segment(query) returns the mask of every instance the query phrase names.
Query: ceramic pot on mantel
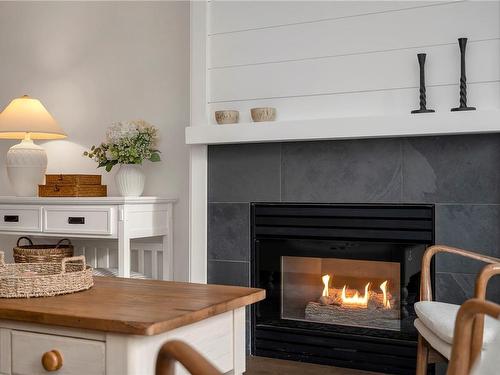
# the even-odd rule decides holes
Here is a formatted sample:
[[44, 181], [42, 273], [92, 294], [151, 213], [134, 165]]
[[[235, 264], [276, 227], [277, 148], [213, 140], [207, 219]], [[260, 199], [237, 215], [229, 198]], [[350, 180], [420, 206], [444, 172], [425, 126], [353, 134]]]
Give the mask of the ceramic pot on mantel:
[[115, 176], [115, 181], [119, 192], [121, 196], [126, 197], [138, 197], [142, 195], [144, 189], [145, 183], [145, 175], [142, 169], [142, 165], [136, 164], [121, 164], [119, 169]]

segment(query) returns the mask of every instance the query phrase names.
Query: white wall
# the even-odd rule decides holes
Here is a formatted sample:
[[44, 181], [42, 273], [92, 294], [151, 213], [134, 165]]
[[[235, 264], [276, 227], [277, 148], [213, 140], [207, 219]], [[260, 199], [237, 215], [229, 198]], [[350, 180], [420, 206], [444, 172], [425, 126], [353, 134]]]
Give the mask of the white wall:
[[277, 106], [279, 119], [321, 118], [343, 116], [406, 114], [418, 107], [418, 67], [416, 53], [427, 52], [428, 107], [442, 112], [458, 105], [459, 57], [457, 37], [468, 37], [467, 60], [469, 103], [481, 109], [500, 108], [500, 2], [456, 2], [390, 1], [270, 2], [240, 2], [210, 1], [208, 15], [209, 19], [208, 42], [209, 48], [208, 79], [210, 83], [208, 103], [210, 123], [214, 123], [213, 112], [219, 109], [240, 109], [240, 122], [250, 121], [249, 109], [256, 106]]
[[[188, 175], [189, 161], [188, 150], [184, 143], [184, 128], [189, 120], [189, 2], [0, 2], [0, 105], [2, 109], [13, 97], [29, 94], [40, 99], [68, 134], [67, 140], [46, 142], [44, 146], [49, 157], [48, 173], [102, 173], [110, 195], [116, 194], [112, 173], [108, 175], [104, 170], [96, 170], [93, 162], [82, 157], [82, 152], [91, 145], [100, 142], [108, 125], [114, 121], [136, 119], [144, 119], [160, 128], [162, 162], [153, 164], [146, 161], [147, 185], [145, 194], [179, 198], [174, 211], [175, 227], [175, 279], [186, 279], [188, 268], [187, 250], [188, 246]], [[0, 195], [12, 194], [4, 169], [0, 167]], [[2, 141], [0, 145], [0, 156], [3, 164], [7, 149], [16, 142]], [[3, 238], [0, 247], [12, 248], [12, 238]]]

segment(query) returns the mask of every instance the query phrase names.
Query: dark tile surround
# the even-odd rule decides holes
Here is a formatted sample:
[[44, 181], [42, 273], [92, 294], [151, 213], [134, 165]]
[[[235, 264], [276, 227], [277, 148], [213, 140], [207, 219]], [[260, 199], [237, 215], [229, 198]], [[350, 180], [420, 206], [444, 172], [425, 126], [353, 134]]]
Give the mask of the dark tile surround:
[[[377, 202], [436, 203], [436, 242], [465, 248], [500, 257], [500, 135], [464, 135], [456, 136], [411, 138], [232, 145], [209, 146], [208, 269], [208, 280], [212, 283], [236, 285], [249, 285], [250, 260], [249, 203], [266, 201], [356, 203]], [[442, 301], [460, 303], [473, 294], [474, 273], [481, 267], [479, 263], [441, 254], [437, 259], [437, 298]], [[488, 297], [500, 303], [500, 282], [498, 278], [492, 282]]]

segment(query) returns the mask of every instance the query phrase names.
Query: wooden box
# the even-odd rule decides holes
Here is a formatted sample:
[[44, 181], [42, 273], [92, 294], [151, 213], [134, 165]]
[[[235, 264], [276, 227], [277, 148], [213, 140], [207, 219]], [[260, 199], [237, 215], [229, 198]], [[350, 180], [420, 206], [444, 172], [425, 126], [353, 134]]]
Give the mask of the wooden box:
[[39, 197], [107, 197], [107, 185], [55, 185], [39, 185]]
[[46, 175], [46, 185], [39, 185], [39, 197], [103, 197], [107, 196], [107, 185], [101, 185], [101, 175], [68, 174], [51, 175]]
[[65, 185], [101, 185], [101, 175], [72, 174], [46, 174], [46, 185], [56, 185], [60, 186]]

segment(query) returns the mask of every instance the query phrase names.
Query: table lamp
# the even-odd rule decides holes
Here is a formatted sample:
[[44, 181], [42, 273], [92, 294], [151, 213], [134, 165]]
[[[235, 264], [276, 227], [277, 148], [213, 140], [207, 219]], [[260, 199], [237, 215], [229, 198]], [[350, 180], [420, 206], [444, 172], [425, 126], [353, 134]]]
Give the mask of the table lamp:
[[47, 165], [47, 156], [45, 150], [40, 146], [34, 144], [33, 140], [40, 139], [61, 139], [67, 136], [39, 100], [26, 96], [14, 99], [0, 114], [0, 139], [21, 139], [22, 141], [9, 149], [6, 161], [7, 173], [16, 196], [37, 196], [38, 185], [43, 183]]

